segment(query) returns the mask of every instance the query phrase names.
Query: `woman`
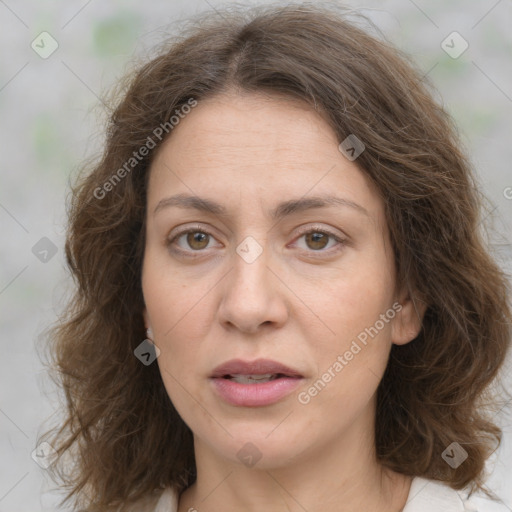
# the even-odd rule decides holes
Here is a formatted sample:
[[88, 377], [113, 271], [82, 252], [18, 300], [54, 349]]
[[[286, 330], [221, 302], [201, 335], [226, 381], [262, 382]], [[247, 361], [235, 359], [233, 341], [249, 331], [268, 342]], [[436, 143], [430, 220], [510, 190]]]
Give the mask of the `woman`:
[[338, 11], [304, 5], [263, 9], [204, 21], [136, 72], [112, 116], [103, 159], [77, 183], [65, 253], [78, 286], [66, 318], [54, 330], [55, 365], [67, 397], [67, 420], [50, 440], [62, 463], [54, 465], [76, 505], [87, 510], [187, 511], [250, 510], [423, 512], [475, 510], [461, 490], [484, 490], [484, 464], [501, 440], [501, 432], [484, 408], [510, 345], [510, 319], [507, 280], [490, 256], [479, 232], [480, 196], [448, 115], [433, 101], [420, 76], [397, 50], [359, 29]]

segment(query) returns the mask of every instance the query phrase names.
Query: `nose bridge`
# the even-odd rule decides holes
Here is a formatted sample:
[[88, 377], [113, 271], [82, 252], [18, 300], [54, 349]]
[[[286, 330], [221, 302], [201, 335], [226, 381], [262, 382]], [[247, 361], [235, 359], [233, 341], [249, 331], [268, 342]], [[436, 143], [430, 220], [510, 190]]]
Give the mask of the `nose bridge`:
[[247, 236], [237, 245], [233, 259], [233, 270], [231, 278], [231, 288], [237, 293], [243, 294], [246, 301], [251, 299], [254, 300], [269, 293], [268, 275], [269, 271], [268, 267], [270, 254], [270, 250], [263, 240], [258, 241], [254, 236]]
[[253, 332], [262, 324], [267, 322], [280, 323], [284, 321], [287, 312], [286, 305], [275, 282], [275, 277], [269, 267], [271, 263], [271, 252], [269, 247], [262, 245], [266, 242], [256, 240], [254, 236], [247, 236], [238, 245], [235, 252], [232, 256], [232, 269], [225, 284], [224, 293], [219, 313], [223, 323], [227, 322], [236, 326], [241, 330]]
[[257, 201], [257, 197], [252, 194], [247, 195], [241, 195], [240, 200], [245, 207], [238, 219], [237, 224], [240, 233], [243, 237], [238, 243], [235, 248], [235, 254], [233, 254], [233, 269], [231, 277], [234, 286], [238, 287], [238, 284], [250, 289], [259, 284], [261, 285], [266, 282], [265, 274], [269, 271], [267, 267], [270, 257], [270, 250], [265, 222], [260, 220], [259, 216], [263, 214], [264, 207], [261, 198]]

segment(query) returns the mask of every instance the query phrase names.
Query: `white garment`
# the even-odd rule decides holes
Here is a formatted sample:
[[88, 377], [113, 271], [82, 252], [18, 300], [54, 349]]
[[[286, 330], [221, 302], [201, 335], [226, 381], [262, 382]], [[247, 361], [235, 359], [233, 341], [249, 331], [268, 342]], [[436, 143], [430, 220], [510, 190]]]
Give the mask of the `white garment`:
[[[447, 485], [440, 482], [419, 477], [415, 477], [412, 481], [407, 501], [403, 512], [478, 512], [476, 506], [469, 500], [462, 496], [461, 492], [454, 490]], [[148, 508], [146, 512], [177, 512], [178, 504], [178, 495], [172, 488], [165, 488], [154, 508]]]
[[459, 491], [456, 491], [447, 485], [438, 481], [415, 477], [412, 481], [407, 501], [403, 512], [478, 512], [477, 508], [470, 500], [463, 497]]

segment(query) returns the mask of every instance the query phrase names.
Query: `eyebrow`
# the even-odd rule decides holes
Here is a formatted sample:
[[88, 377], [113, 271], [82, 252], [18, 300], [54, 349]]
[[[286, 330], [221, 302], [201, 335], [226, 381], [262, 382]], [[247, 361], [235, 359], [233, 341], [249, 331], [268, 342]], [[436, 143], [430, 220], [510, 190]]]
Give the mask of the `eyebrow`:
[[[350, 200], [332, 195], [323, 195], [321, 196], [312, 196], [289, 200], [280, 203], [268, 213], [271, 219], [278, 221], [287, 216], [312, 209], [337, 206], [345, 207], [349, 207], [369, 217], [368, 211], [360, 205]], [[213, 200], [192, 195], [182, 194], [178, 194], [160, 200], [154, 210], [153, 215], [165, 208], [172, 207], [178, 207], [186, 209], [192, 209], [207, 213], [224, 217], [227, 216], [227, 209], [219, 203]]]

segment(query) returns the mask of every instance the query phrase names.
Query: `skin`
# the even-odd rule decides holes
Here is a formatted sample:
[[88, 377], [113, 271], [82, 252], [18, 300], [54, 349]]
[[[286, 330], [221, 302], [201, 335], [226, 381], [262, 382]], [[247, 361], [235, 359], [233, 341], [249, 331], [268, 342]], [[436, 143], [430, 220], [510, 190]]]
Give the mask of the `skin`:
[[[151, 328], [160, 353], [157, 360], [165, 388], [178, 412], [193, 432], [198, 478], [180, 497], [179, 510], [223, 511], [400, 511], [405, 505], [412, 479], [381, 467], [375, 459], [374, 426], [377, 387], [385, 370], [392, 344], [407, 344], [420, 333], [422, 314], [405, 291], [396, 289], [393, 257], [382, 201], [365, 174], [339, 151], [337, 137], [323, 118], [303, 103], [276, 96], [230, 92], [201, 102], [174, 129], [152, 162], [148, 191], [147, 232], [142, 278], [146, 326]], [[207, 380], [215, 366], [234, 358], [253, 360], [261, 357], [275, 360], [299, 370], [304, 377], [299, 389], [274, 404], [262, 407], [236, 407], [221, 400]], [[403, 307], [307, 405], [297, 399], [346, 352], [357, 335], [376, 322], [396, 302]], [[368, 214], [349, 206], [331, 206], [295, 212], [276, 222], [266, 213], [282, 201], [331, 193], [362, 206]], [[217, 201], [227, 209], [224, 216], [173, 206], [155, 209], [160, 200], [182, 192]], [[263, 252], [249, 264], [235, 250], [248, 235], [255, 239]], [[243, 464], [236, 453], [249, 442], [256, 446], [261, 458], [252, 468]], [[335, 235], [318, 242], [298, 229], [327, 230]], [[199, 240], [183, 235], [169, 245], [180, 227], [199, 231]]]

